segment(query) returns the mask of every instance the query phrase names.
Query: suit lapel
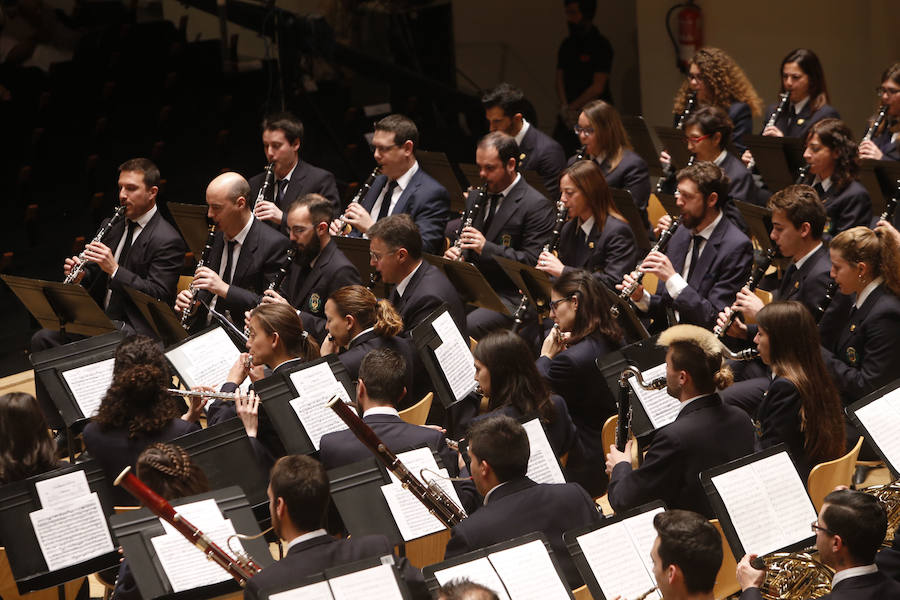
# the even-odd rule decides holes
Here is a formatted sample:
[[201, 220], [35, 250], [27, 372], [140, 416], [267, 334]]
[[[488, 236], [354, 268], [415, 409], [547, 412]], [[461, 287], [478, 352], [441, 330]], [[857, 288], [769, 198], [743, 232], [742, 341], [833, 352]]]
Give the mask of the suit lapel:
[[[483, 233], [487, 241], [491, 241], [495, 239], [512, 215], [524, 194], [524, 185], [526, 185], [524, 177], [520, 175], [520, 181], [512, 188], [507, 196], [502, 201], [499, 209], [494, 216], [488, 231]], [[480, 219], [483, 223], [483, 218], [486, 214]]]
[[367, 212], [371, 212], [376, 200], [387, 182], [387, 177], [383, 175], [379, 175], [374, 181], [372, 186], [366, 196], [362, 199], [361, 203]]
[[398, 214], [407, 212], [407, 206], [415, 195], [416, 190], [419, 186], [420, 182], [420, 174], [423, 172], [420, 165], [418, 169], [411, 179], [406, 187], [402, 192], [394, 208], [389, 214]]
[[321, 277], [325, 267], [329, 262], [336, 246], [336, 244], [332, 241], [321, 251], [315, 265], [305, 277], [296, 295], [296, 301], [299, 302], [303, 300]]
[[286, 210], [289, 205], [300, 195], [300, 191], [303, 185], [303, 182], [307, 175], [307, 171], [304, 167], [303, 161], [299, 160], [297, 165], [285, 191], [283, 201], [283, 210]]
[[699, 284], [705, 277], [710, 267], [717, 257], [719, 245], [721, 244], [728, 222], [727, 217], [723, 217], [710, 236], [705, 245], [691, 274], [692, 276], [688, 282], [691, 287], [699, 292], [700, 288]]
[[853, 312], [853, 314], [843, 328], [838, 342], [837, 347], [842, 350], [857, 329], [871, 311], [881, 296], [884, 292], [884, 286], [879, 284], [870, 294], [866, 299], [862, 306]]
[[144, 261], [145, 256], [150, 245], [153, 234], [160, 218], [162, 218], [158, 210], [155, 215], [150, 219], [136, 240], [134, 240], [126, 258], [125, 264], [126, 268], [133, 268], [132, 265], [138, 264]]
[[249, 272], [251, 266], [254, 262], [253, 257], [258, 247], [260, 231], [260, 226], [266, 226], [254, 218], [250, 229], [242, 245], [238, 260], [232, 272], [232, 282], [241, 281], [245, 274]]
[[669, 247], [666, 253], [672, 263], [674, 271], [682, 274], [686, 258], [686, 256], [691, 238], [691, 232], [683, 227], [679, 227], [673, 237]]

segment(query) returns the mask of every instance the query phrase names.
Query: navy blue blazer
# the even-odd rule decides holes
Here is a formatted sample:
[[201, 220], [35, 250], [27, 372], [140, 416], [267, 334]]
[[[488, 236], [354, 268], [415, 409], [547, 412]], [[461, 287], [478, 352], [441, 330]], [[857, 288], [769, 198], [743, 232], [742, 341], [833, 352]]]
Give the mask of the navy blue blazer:
[[[830, 593], [821, 596], [821, 600], [878, 600], [900, 597], [900, 583], [887, 577], [884, 573], [877, 572], [847, 579], [841, 581], [834, 587]], [[761, 600], [762, 597], [758, 588], [754, 587], [743, 591], [740, 597], [741, 600]]]
[[544, 533], [563, 571], [571, 590], [582, 585], [582, 580], [566, 548], [562, 535], [566, 531], [596, 523], [602, 518], [591, 498], [578, 484], [538, 484], [526, 477], [521, 477], [509, 481], [494, 490], [489, 496], [487, 504], [452, 528], [444, 558], [450, 558], [533, 532]]
[[310, 269], [309, 265], [298, 265], [295, 260], [292, 264], [283, 288], [290, 304], [300, 310], [304, 329], [321, 344], [326, 335], [324, 309], [325, 302], [333, 292], [342, 287], [361, 283], [357, 269], [346, 257], [334, 242], [330, 242], [320, 252], [315, 261], [315, 265]]
[[894, 380], [900, 372], [900, 354], [895, 347], [900, 336], [900, 300], [882, 284], [873, 290], [859, 309], [854, 310], [851, 302], [839, 315], [835, 315], [835, 323], [841, 323], [841, 327], [832, 337], [823, 341], [823, 357], [845, 404], [855, 401]]
[[880, 572], [897, 581], [900, 581], [900, 536], [895, 535], [891, 548], [884, 548], [876, 554], [876, 563]]
[[[266, 223], [287, 232], [286, 218], [288, 209], [293, 201], [309, 193], [317, 193], [327, 198], [332, 204], [336, 215], [341, 214], [341, 205], [334, 175], [330, 172], [299, 159], [297, 164], [285, 190], [281, 203], [277, 202], [277, 185], [272, 185], [263, 199], [275, 203], [284, 213], [283, 222], [277, 225], [267, 221]], [[248, 200], [254, 203], [264, 182], [265, 171], [256, 175], [248, 180], [251, 190]]]
[[741, 102], [733, 102], [728, 109], [728, 115], [734, 125], [732, 135], [732, 142], [741, 155], [747, 148], [742, 140], [744, 135], [752, 133], [752, 112], [750, 107], [747, 103]]
[[555, 140], [543, 132], [531, 123], [519, 146], [520, 152], [520, 171], [532, 170], [536, 172], [542, 177], [544, 185], [553, 199], [559, 198], [559, 177], [566, 165], [566, 157], [562, 146]]
[[565, 266], [564, 271], [576, 269], [584, 269], [591, 272], [610, 289], [615, 289], [615, 284], [620, 283], [625, 275], [633, 269], [638, 259], [638, 250], [632, 229], [627, 223], [611, 215], [607, 215], [602, 232], [595, 221], [590, 234], [583, 243], [579, 241], [578, 235], [581, 230], [576, 218], [565, 223], [560, 233], [559, 257]]
[[828, 218], [825, 227], [824, 238], [828, 239], [845, 230], [857, 226], [869, 226], [873, 220], [871, 200], [867, 190], [858, 180], [852, 180], [843, 190], [837, 190], [834, 184], [822, 196]]
[[741, 160], [727, 151], [725, 157], [720, 167], [725, 173], [729, 180], [729, 207], [725, 214], [735, 222], [735, 217], [741, 221], [735, 223], [743, 232], [748, 230], [745, 222], [742, 216], [731, 200], [736, 200], [752, 204], [763, 206], [765, 202], [763, 196], [754, 181], [751, 172]]
[[[811, 111], [812, 97], [796, 115], [791, 114], [792, 109], [791, 105], [775, 120], [775, 125], [785, 136], [805, 140], [810, 128], [817, 122], [827, 118], [841, 119], [838, 111], [833, 107], [827, 104], [815, 111]], [[765, 113], [764, 123], [768, 123], [778, 104], [774, 103], [768, 106]]]
[[740, 408], [724, 405], [717, 394], [711, 394], [694, 400], [682, 409], [675, 421], [657, 430], [640, 467], [634, 471], [627, 461], [614, 466], [610, 479], [608, 498], [613, 509], [618, 513], [661, 498], [669, 509], [683, 509], [697, 512], [709, 518], [715, 518], [701, 485], [698, 473], [752, 453], [754, 449], [754, 428], [747, 414]]
[[892, 142], [893, 132], [886, 129], [879, 135], [873, 138], [872, 140], [883, 153], [883, 160], [900, 160], [900, 138]]
[[[407, 395], [401, 402], [401, 407], [411, 405], [419, 401], [430, 389], [430, 380], [424, 368], [417, 368], [420, 360], [411, 339], [393, 336], [383, 337], [372, 331], [360, 335], [350, 342], [347, 349], [339, 354], [338, 357], [349, 373], [351, 380], [357, 380], [360, 366], [363, 359], [370, 351], [381, 348], [389, 348], [404, 358], [407, 366], [406, 373], [406, 384]], [[424, 377], [425, 381], [416, 382]]]
[[[702, 252], [688, 282], [688, 286], [673, 301], [661, 281], [657, 293], [651, 296], [649, 314], [656, 319], [664, 318], [666, 308], [671, 307], [680, 312], [680, 323], [694, 324], [710, 329], [714, 327], [718, 313], [726, 306], [730, 306], [737, 294], [748, 278], [752, 267], [752, 243], [728, 218], [723, 218], [713, 231]], [[680, 226], [673, 236], [666, 253], [677, 273], [682, 273], [693, 232]]]
[[448, 304], [451, 317], [465, 339], [467, 338], [465, 308], [454, 286], [439, 269], [424, 259], [421, 264], [409, 282], [402, 297], [398, 293], [395, 285], [388, 298], [400, 314], [403, 320], [405, 332], [409, 332], [422, 322], [425, 318], [444, 303]]
[[[569, 413], [564, 399], [556, 394], [551, 394], [550, 398], [554, 411], [553, 421], [541, 423], [555, 455], [559, 457], [566, 453], [574, 446], [576, 439], [576, 429]], [[513, 404], [506, 404], [472, 419], [472, 423], [495, 416], [508, 416], [518, 421], [524, 417], [534, 418], [538, 415], [523, 415]]]
[[[419, 164], [419, 168], [410, 180], [390, 214], [408, 213], [419, 229], [422, 239], [424, 252], [438, 254], [443, 249], [444, 229], [450, 215], [450, 205], [448, 192], [442, 185], [426, 173]], [[363, 208], [370, 212], [383, 188], [387, 183], [387, 176], [381, 175], [375, 179], [371, 188], [361, 202]], [[353, 235], [359, 237], [359, 232], [354, 230]]]
[[[811, 470], [820, 460], [810, 456], [804, 446], [804, 434], [801, 428], [800, 411], [802, 407], [802, 399], [798, 390], [791, 381], [783, 377], [778, 377], [772, 380], [757, 410], [755, 418], [756, 434], [756, 450], [763, 450], [781, 443], [786, 443], [802, 481], [806, 481]], [[838, 457], [821, 458], [821, 461], [828, 460]], [[843, 433], [843, 424], [840, 429]]]
[[648, 166], [640, 156], [630, 149], [625, 149], [621, 160], [615, 169], [611, 169], [609, 160], [604, 160], [600, 165], [609, 187], [629, 191], [635, 204], [639, 210], [649, 231], [649, 221], [647, 211], [651, 189]]

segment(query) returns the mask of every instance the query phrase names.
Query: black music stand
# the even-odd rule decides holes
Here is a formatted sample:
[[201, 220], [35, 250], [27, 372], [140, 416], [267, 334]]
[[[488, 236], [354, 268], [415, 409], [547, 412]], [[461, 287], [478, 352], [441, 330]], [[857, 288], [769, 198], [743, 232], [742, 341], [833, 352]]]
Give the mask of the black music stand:
[[[466, 397], [468, 393], [458, 398], [454, 394], [447, 378], [435, 354], [435, 349], [442, 345], [442, 340], [435, 330], [432, 322], [442, 314], [448, 312], [449, 308], [446, 304], [442, 304], [411, 331], [415, 346], [433, 384], [435, 394], [446, 409]], [[472, 390], [476, 389], [473, 381]]]
[[255, 382], [254, 388], [279, 438], [288, 454], [312, 454], [318, 451], [290, 402], [299, 395], [290, 378], [290, 374], [324, 363], [328, 364], [336, 379], [342, 384], [352, 401], [356, 401], [356, 386], [349, 373], [336, 355], [332, 354], [316, 360], [305, 362], [294, 368], [280, 370], [266, 378]]
[[531, 266], [500, 256], [495, 256], [495, 260], [520, 291], [526, 294], [531, 304], [538, 308], [539, 313], [549, 305], [552, 282], [547, 274]]
[[754, 135], [745, 135], [743, 140], [752, 153], [756, 167], [769, 190], [777, 191], [795, 183], [797, 172], [805, 163], [802, 157], [805, 142], [797, 138], [785, 138], [772, 136]]
[[636, 116], [622, 115], [621, 120], [635, 152], [647, 163], [650, 175], [659, 177], [662, 173], [662, 167], [659, 161], [658, 152], [650, 131], [645, 120], [642, 116]]
[[[382, 557], [371, 557], [364, 559], [339, 565], [308, 576], [296, 584], [288, 586], [280, 586], [269, 589], [259, 590], [258, 595], [260, 600], [268, 600], [277, 594], [294, 590], [298, 596], [302, 598], [302, 588], [333, 579], [383, 565]], [[402, 576], [396, 563], [392, 563], [390, 566], [401, 597], [405, 600], [411, 600], [412, 596], [407, 585]]]
[[177, 226], [189, 248], [198, 261], [202, 257], [208, 235], [207, 205], [203, 204], [190, 204], [169, 202], [168, 207]]
[[656, 196], [660, 203], [669, 215], [673, 216], [673, 217], [681, 214], [681, 209], [677, 206], [677, 202], [674, 194], [660, 193], [655, 193]]
[[[151, 539], [156, 536], [165, 534], [165, 530], [157, 517], [145, 508], [110, 516], [111, 528], [117, 540], [122, 547], [142, 597], [146, 600], [200, 600], [240, 591], [239, 583], [232, 579], [211, 585], [175, 593], [156, 554]], [[240, 487], [232, 486], [223, 489], [170, 501], [173, 506], [209, 499], [215, 500], [225, 519], [230, 519], [236, 532], [247, 534], [256, 534], [260, 532], [252, 510]], [[261, 537], [253, 540], [245, 540], [241, 542], [257, 564], [264, 568], [274, 563], [267, 542]]]
[[[331, 241], [336, 243], [338, 248], [356, 268], [364, 284], [371, 281], [373, 275], [377, 275], [377, 270], [370, 264], [370, 257], [369, 240], [361, 237], [355, 237], [333, 236]], [[388, 284], [379, 281], [372, 290], [375, 295], [379, 297], [387, 297], [387, 292]]]
[[460, 182], [453, 168], [444, 152], [417, 150], [415, 154], [421, 168], [428, 174], [440, 183], [447, 190], [450, 200], [450, 209], [453, 214], [459, 213], [465, 209], [465, 200]]
[[611, 195], [617, 209], [624, 216], [634, 235], [637, 246], [646, 252], [650, 250], [651, 246], [649, 240], [649, 232], [644, 222], [644, 218], [635, 204], [632, 196], [629, 191], [615, 188], [610, 188]]
[[[892, 476], [892, 480], [896, 480], [900, 475], [900, 461], [897, 456], [887, 450], [883, 435], [875, 436], [857, 415], [857, 412], [869, 405], [880, 400], [887, 395], [900, 388], [900, 378], [891, 383], [867, 395], [861, 399], [846, 407], [845, 411], [849, 419], [866, 440], [873, 448], [890, 471]], [[897, 419], [900, 420], [900, 414]]]
[[7, 275], [0, 276], [39, 323], [42, 328], [86, 336], [95, 336], [115, 331], [116, 327], [103, 310], [82, 286]]
[[759, 206], [737, 200], [732, 200], [749, 227], [751, 235], [756, 241], [760, 248], [764, 251], [775, 248], [769, 234], [771, 230], [771, 211], [767, 207]]
[[602, 288], [611, 306], [618, 306], [618, 314], [616, 318], [623, 330], [627, 343], [633, 343], [651, 337], [645, 325], [636, 312], [631, 302], [620, 298], [618, 293], [604, 285]]
[[676, 172], [684, 167], [688, 164], [691, 154], [687, 147], [684, 131], [672, 127], [658, 126], [654, 126], [654, 130], [664, 148], [669, 154], [671, 158], [671, 164]]
[[511, 315], [511, 311], [487, 281], [482, 273], [472, 264], [462, 260], [458, 261], [451, 260], [438, 256], [425, 253], [423, 257], [442, 272], [453, 285], [464, 302], [483, 308], [495, 311], [505, 315]]
[[130, 287], [124, 288], [145, 319], [165, 346], [170, 346], [186, 339], [190, 335], [181, 325], [180, 318], [169, 304], [154, 298], [140, 291]]
[[[28, 514], [41, 508], [34, 483], [77, 471], [84, 471], [91, 492], [97, 492], [104, 514], [109, 515], [113, 513], [112, 491], [101, 466], [94, 459], [51, 471], [0, 487], [0, 537], [5, 545], [10, 567], [20, 594], [63, 584], [68, 581], [117, 565], [121, 557], [116, 550], [55, 571], [49, 571]], [[59, 597], [64, 597], [64, 591]]]

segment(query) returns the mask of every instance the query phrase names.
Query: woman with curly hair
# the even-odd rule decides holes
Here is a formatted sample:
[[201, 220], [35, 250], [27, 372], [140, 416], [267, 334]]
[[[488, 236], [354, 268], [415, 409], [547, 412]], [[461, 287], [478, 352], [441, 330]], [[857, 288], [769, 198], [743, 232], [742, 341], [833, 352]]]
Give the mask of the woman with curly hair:
[[726, 111], [733, 124], [733, 142], [741, 154], [747, 148], [741, 141], [743, 135], [752, 132], [752, 116], [761, 116], [763, 107], [763, 103], [745, 73], [728, 54], [718, 48], [707, 47], [699, 49], [691, 60], [689, 66], [689, 76], [676, 93], [673, 110], [675, 123], [686, 106], [689, 93], [696, 92], [698, 105], [715, 105]]
[[37, 401], [29, 393], [13, 392], [0, 396], [0, 485], [22, 480], [56, 468], [61, 465], [56, 458], [56, 447]]
[[845, 434], [840, 397], [819, 352], [809, 351], [821, 345], [814, 318], [807, 308], [798, 301], [772, 302], [757, 313], [758, 328], [755, 339], [762, 361], [770, 367], [774, 376], [756, 413], [757, 449], [765, 449], [783, 442], [787, 444], [802, 479], [806, 480], [814, 465], [840, 457], [845, 451]]
[[866, 226], [871, 224], [872, 218], [871, 200], [867, 190], [857, 179], [859, 168], [859, 160], [857, 154], [857, 145], [849, 128], [839, 119], [825, 119], [815, 124], [810, 130], [805, 151], [803, 155], [804, 159], [809, 165], [809, 173], [815, 176], [812, 185], [824, 204], [828, 218], [823, 236], [826, 241], [836, 234], [856, 226]]
[[881, 78], [881, 84], [876, 90], [880, 105], [887, 107], [886, 118], [879, 128], [874, 132], [871, 140], [862, 142], [859, 146], [859, 158], [878, 160], [900, 160], [900, 62], [896, 62], [884, 71]]
[[[103, 399], [97, 414], [84, 429], [83, 436], [87, 452], [97, 460], [111, 481], [127, 466], [134, 467], [140, 453], [150, 444], [168, 441], [201, 428], [197, 422], [200, 406], [196, 404], [182, 417], [177, 400], [166, 391], [171, 382], [171, 375], [164, 355], [155, 341], [145, 336], [129, 336], [122, 341], [116, 350], [112, 384]], [[134, 499], [123, 489], [113, 488], [113, 499], [116, 504], [133, 504]]]

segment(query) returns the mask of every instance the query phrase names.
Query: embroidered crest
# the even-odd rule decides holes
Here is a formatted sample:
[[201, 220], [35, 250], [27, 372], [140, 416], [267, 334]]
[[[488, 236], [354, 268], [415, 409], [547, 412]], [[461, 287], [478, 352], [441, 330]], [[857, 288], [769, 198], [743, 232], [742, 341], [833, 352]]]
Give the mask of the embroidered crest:
[[832, 234], [834, 233], [833, 229], [833, 225], [831, 220], [829, 216], [826, 220], [826, 222], [824, 228], [824, 232], [828, 234]]
[[509, 234], [503, 234], [501, 238], [501, 242], [503, 246], [509, 248], [511, 244], [511, 235]]
[[851, 324], [850, 327], [850, 332], [852, 333], [854, 332], [856, 328], [856, 324]]
[[320, 308], [321, 303], [321, 299], [318, 293], [313, 292], [310, 296], [309, 301], [309, 308], [312, 313], [318, 313]]
[[799, 289], [800, 285], [800, 283], [799, 281], [795, 281], [794, 286], [795, 289]]
[[798, 118], [796, 122], [798, 126], [803, 124], [804, 123], [806, 119], [800, 118], [799, 120]]
[[520, 162], [525, 160], [526, 157], [526, 153], [522, 152], [519, 157]]
[[858, 365], [858, 357], [855, 348], [849, 347], [846, 352], [846, 355], [849, 362], [850, 366], [854, 366], [854, 367]]
[[594, 241], [590, 241], [588, 244], [589, 249], [593, 249], [595, 247], [595, 243]]

